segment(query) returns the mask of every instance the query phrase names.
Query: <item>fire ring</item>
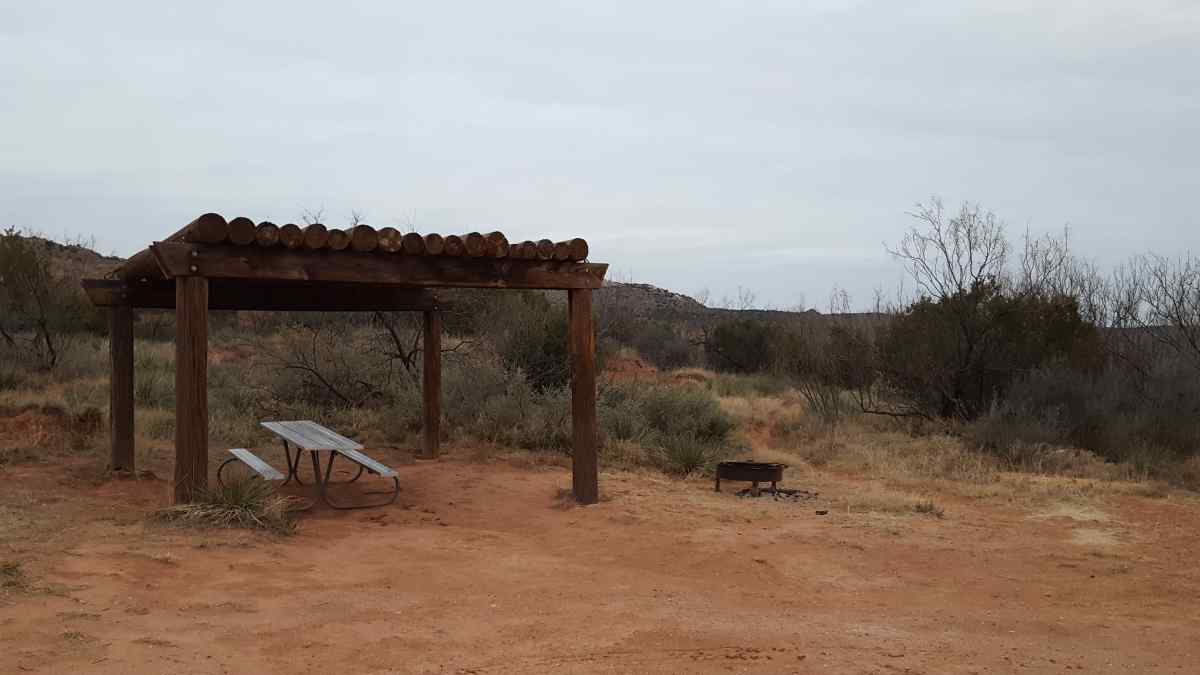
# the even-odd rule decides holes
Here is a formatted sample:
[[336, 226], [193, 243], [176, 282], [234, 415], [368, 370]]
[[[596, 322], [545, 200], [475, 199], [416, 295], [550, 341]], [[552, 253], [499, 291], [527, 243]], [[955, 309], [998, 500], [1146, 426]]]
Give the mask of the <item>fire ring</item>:
[[783, 480], [783, 471], [787, 465], [780, 463], [752, 462], [747, 461], [728, 461], [717, 464], [715, 491], [720, 492], [721, 480], [729, 480], [751, 482], [756, 493], [759, 483], [770, 483], [773, 490], [777, 488], [777, 483]]

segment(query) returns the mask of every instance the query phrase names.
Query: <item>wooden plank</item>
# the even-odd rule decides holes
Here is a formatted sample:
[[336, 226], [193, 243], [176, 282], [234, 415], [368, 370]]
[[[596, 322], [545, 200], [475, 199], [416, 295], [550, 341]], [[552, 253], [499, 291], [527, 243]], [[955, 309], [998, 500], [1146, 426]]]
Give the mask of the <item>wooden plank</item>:
[[592, 292], [588, 288], [568, 291], [569, 331], [568, 337], [571, 368], [571, 397], [573, 440], [573, 492], [578, 504], [595, 504], [598, 500], [598, 447], [595, 370], [595, 344], [592, 311]]
[[422, 256], [357, 255], [350, 252], [287, 250], [275, 249], [268, 251], [250, 247], [201, 246], [172, 242], [162, 242], [152, 247], [164, 271], [171, 276], [197, 274], [213, 278], [231, 278], [264, 281], [368, 283], [414, 287], [465, 287], [531, 289], [594, 289], [602, 287], [607, 264], [524, 260], [509, 258], [461, 258]]
[[[310, 311], [423, 311], [435, 309], [439, 306], [437, 297], [429, 290], [366, 284], [331, 283], [319, 284], [269, 283], [227, 279], [218, 279], [210, 281], [209, 308], [215, 310]], [[99, 279], [86, 279], [81, 283], [91, 302], [96, 306], [106, 307], [127, 306], [151, 309], [175, 309], [175, 285], [172, 281], [139, 282]]]
[[207, 486], [208, 470], [208, 411], [207, 388], [208, 306], [208, 280], [202, 277], [185, 276], [175, 279], [177, 296], [175, 381], [176, 414], [175, 465], [172, 493], [174, 504], [191, 502]]
[[247, 449], [235, 448], [228, 451], [266, 480], [281, 480], [285, 478], [284, 474]]
[[134, 360], [133, 309], [127, 306], [117, 306], [110, 309], [110, 355], [111, 359], [109, 423], [110, 428], [111, 452], [109, 466], [110, 470], [135, 472], [134, 432]]
[[439, 311], [425, 311], [424, 315], [423, 356], [423, 440], [420, 457], [424, 459], [434, 459], [438, 457], [440, 448], [441, 391], [441, 316]]
[[396, 471], [357, 450], [348, 449], [336, 451], [341, 455], [363, 466], [377, 474], [383, 477], [394, 477], [397, 475]]

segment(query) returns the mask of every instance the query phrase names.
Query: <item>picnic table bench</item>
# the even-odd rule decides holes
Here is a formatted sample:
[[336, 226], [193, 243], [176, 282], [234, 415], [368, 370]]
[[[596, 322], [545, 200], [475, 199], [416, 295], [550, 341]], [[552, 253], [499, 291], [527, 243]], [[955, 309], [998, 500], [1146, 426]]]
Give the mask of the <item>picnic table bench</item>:
[[[304, 485], [299, 475], [299, 467], [304, 451], [309, 452], [319, 496], [331, 507], [337, 509], [353, 509], [387, 505], [395, 501], [400, 490], [397, 471], [363, 453], [364, 446], [311, 420], [261, 422], [262, 426], [281, 438], [284, 447], [287, 469], [286, 476], [249, 450], [240, 448], [228, 450], [234, 456], [221, 464], [217, 472], [218, 483], [222, 483], [222, 471], [228, 464], [239, 461], [264, 479], [271, 480], [283, 479], [282, 486], [294, 481], [299, 485]], [[328, 491], [335, 459], [340, 456], [353, 463], [358, 471], [345, 483], [354, 483], [365, 472], [394, 480], [394, 491], [381, 493], [391, 495], [386, 501], [357, 505], [343, 505], [331, 500]], [[329, 452], [328, 459], [322, 472], [320, 456], [321, 452]]]

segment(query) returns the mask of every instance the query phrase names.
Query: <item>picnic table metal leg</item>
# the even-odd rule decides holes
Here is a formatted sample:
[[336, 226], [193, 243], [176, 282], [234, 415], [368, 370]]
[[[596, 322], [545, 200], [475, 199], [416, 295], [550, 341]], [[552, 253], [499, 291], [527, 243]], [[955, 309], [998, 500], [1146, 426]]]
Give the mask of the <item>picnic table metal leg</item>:
[[[390, 494], [390, 498], [384, 502], [355, 505], [340, 505], [331, 500], [328, 494], [328, 486], [337, 452], [332, 452], [323, 475], [321, 471], [318, 452], [311, 450], [311, 458], [318, 488], [318, 494], [325, 503], [332, 508], [340, 510], [350, 510], [368, 508], [389, 505], [395, 502], [398, 496], [400, 489], [398, 477], [393, 477], [394, 489]], [[360, 464], [360, 471], [351, 482], [361, 475], [362, 469]]]
[[288, 471], [288, 475], [282, 485], [286, 485], [294, 479], [296, 484], [302, 486], [304, 485], [298, 474], [298, 468], [302, 455], [301, 449], [297, 448], [294, 461], [292, 457], [290, 446], [287, 440], [283, 440]]

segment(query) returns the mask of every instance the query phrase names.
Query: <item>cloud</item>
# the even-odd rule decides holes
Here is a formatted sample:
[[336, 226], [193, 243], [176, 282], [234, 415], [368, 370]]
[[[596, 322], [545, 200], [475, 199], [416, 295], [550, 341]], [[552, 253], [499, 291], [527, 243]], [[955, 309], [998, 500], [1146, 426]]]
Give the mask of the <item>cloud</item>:
[[126, 254], [208, 209], [283, 222], [322, 204], [334, 223], [356, 209], [382, 225], [402, 221], [446, 231], [488, 224], [520, 237], [583, 235], [592, 240], [594, 256], [634, 272], [638, 279], [684, 291], [706, 286], [718, 297], [751, 287], [763, 301], [785, 307], [795, 294], [822, 298], [836, 282], [864, 300], [878, 285], [895, 285], [897, 270], [882, 250], [910, 225], [903, 211], [931, 194], [982, 202], [1019, 229], [1052, 230], [1071, 222], [1080, 251], [1107, 260], [1147, 248], [1200, 248], [1200, 232], [1188, 200], [1200, 174], [1200, 9], [1192, 3], [837, 2], [405, 3], [349, 1], [335, 4], [220, 3], [174, 6], [146, 2], [86, 3], [69, 9], [22, 2], [0, 10], [0, 85], [8, 101], [0, 109], [0, 218], [13, 225], [96, 234], [101, 245]]

